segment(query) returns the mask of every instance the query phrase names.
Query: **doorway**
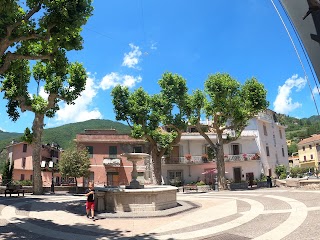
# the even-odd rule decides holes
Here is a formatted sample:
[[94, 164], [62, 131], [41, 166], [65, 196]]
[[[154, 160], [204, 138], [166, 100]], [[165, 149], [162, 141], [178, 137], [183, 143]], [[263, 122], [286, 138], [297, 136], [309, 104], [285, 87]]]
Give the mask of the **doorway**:
[[119, 186], [119, 173], [117, 172], [107, 172], [107, 186]]
[[234, 182], [237, 183], [241, 183], [241, 168], [239, 167], [235, 167], [233, 168]]

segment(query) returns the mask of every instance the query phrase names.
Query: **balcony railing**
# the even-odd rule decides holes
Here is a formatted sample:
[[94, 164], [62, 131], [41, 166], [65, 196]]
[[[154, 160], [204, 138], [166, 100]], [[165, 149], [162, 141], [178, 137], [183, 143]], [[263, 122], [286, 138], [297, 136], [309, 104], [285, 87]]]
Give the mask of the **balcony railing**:
[[192, 155], [190, 159], [188, 159], [185, 157], [164, 157], [162, 163], [165, 164], [200, 164], [205, 163], [212, 162], [212, 160], [207, 159], [199, 155]]
[[[216, 161], [216, 159], [210, 160], [202, 156], [192, 155], [190, 159], [189, 160], [185, 157], [163, 157], [162, 162], [164, 164], [200, 164]], [[224, 157], [224, 161], [227, 162], [249, 161], [254, 160], [252, 161], [259, 160], [260, 160], [260, 155], [256, 153], [257, 154], [250, 154], [230, 155], [225, 155]]]
[[257, 154], [242, 154], [238, 155], [225, 155], [224, 158], [225, 162], [232, 162], [243, 161], [256, 160], [260, 160], [260, 156]]

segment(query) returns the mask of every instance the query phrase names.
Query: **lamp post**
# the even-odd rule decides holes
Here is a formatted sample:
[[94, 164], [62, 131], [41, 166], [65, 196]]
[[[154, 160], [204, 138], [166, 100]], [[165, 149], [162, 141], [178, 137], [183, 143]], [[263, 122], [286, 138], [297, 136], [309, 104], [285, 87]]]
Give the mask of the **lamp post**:
[[215, 181], [215, 190], [216, 192], [219, 191], [218, 182], [217, 172], [216, 170]]
[[51, 178], [52, 176], [51, 183], [51, 194], [54, 194], [54, 162], [53, 161], [49, 161], [49, 167], [51, 170], [52, 175]]

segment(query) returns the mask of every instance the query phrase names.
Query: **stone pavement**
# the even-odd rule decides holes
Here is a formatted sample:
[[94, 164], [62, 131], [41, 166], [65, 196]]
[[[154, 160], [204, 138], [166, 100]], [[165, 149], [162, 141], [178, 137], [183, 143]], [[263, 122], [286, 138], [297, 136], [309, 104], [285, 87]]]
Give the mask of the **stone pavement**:
[[62, 239], [67, 240], [142, 239], [185, 239], [226, 240], [237, 239], [241, 240], [250, 239], [272, 240], [277, 239], [292, 240], [311, 239], [315, 240], [320, 238], [318, 233], [320, 212], [320, 191], [311, 191], [281, 188], [274, 188], [270, 189], [263, 189], [243, 191], [229, 191], [202, 193], [178, 193], [178, 200], [181, 205], [181, 212], [172, 209], [166, 211], [166, 216], [154, 214], [153, 217], [146, 217], [138, 214], [102, 213], [98, 214], [95, 222], [85, 217], [84, 202], [86, 197], [63, 194], [36, 196], [30, 195], [23, 197], [5, 197], [0, 194], [0, 239]]

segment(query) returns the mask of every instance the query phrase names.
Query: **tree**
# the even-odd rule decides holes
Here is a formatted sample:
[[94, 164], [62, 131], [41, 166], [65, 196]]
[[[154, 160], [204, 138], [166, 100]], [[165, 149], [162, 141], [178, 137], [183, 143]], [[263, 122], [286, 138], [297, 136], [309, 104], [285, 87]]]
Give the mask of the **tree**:
[[[86, 80], [86, 72], [82, 65], [78, 63], [69, 63], [65, 52], [72, 50], [80, 50], [82, 47], [81, 26], [85, 24], [92, 11], [91, 0], [35, 0], [26, 2], [28, 10], [26, 11], [20, 6], [17, 1], [5, 1], [0, 4], [1, 13], [4, 17], [0, 23], [0, 75], [4, 80], [0, 89], [4, 94], [4, 98], [8, 100], [7, 107], [7, 111], [10, 118], [15, 122], [20, 116], [18, 109], [22, 111], [31, 111], [35, 113], [35, 116], [32, 127], [32, 133], [27, 137], [33, 145], [33, 194], [43, 194], [40, 163], [41, 145], [41, 140], [44, 124], [44, 116], [53, 117], [56, 111], [59, 110], [58, 102], [62, 100], [71, 105], [84, 88]], [[37, 93], [32, 95], [28, 88], [30, 80], [32, 75], [38, 86]], [[39, 85], [43, 82], [45, 91], [48, 95], [48, 99], [39, 96]], [[29, 60], [40, 59], [33, 67], [33, 71], [30, 71]], [[12, 48], [16, 51], [14, 53], [10, 52]]]
[[287, 168], [283, 165], [277, 165], [275, 168], [275, 172], [278, 178], [280, 178], [280, 179], [284, 177], [285, 179], [287, 175]]
[[62, 176], [69, 177], [74, 177], [76, 182], [76, 192], [78, 192], [78, 189], [77, 178], [82, 177], [88, 177], [90, 172], [89, 170], [90, 166], [89, 152], [88, 151], [85, 147], [78, 145], [74, 145], [63, 152], [62, 153], [59, 162], [58, 167], [60, 172]]
[[4, 150], [3, 148], [1, 152], [0, 150], [0, 173], [2, 174], [5, 168], [8, 157], [7, 151], [4, 147]]
[[[33, 145], [33, 194], [42, 194], [43, 190], [40, 164], [41, 160], [41, 150], [42, 142], [41, 142], [44, 125], [44, 120], [45, 116], [49, 117], [53, 117], [55, 113], [59, 108], [58, 103], [62, 100], [71, 105], [84, 89], [87, 76], [85, 70], [81, 64], [77, 63], [69, 63], [63, 53], [59, 56], [56, 56], [54, 60], [46, 63], [38, 62], [33, 66], [33, 77], [37, 82], [44, 81], [44, 89], [49, 98], [45, 99], [37, 94], [30, 95], [28, 87], [30, 80], [30, 75], [28, 65], [26, 60], [15, 60], [20, 62], [19, 65], [15, 63], [11, 65], [5, 75], [5, 79], [1, 89], [4, 93], [4, 98], [8, 100], [7, 111], [9, 116], [14, 122], [18, 119], [20, 115], [18, 110], [25, 111], [32, 111], [35, 115], [32, 127], [32, 134], [28, 128], [25, 130], [24, 140]], [[17, 65], [21, 68], [16, 69]]]
[[85, 24], [93, 9], [91, 5], [91, 0], [27, 0], [24, 5], [23, 1], [11, 0], [2, 0], [0, 3], [0, 14], [1, 18], [0, 25], [0, 77], [8, 70], [11, 64], [18, 60], [52, 60], [54, 53], [60, 49], [71, 50], [78, 50], [82, 48], [81, 26]]
[[[209, 76], [205, 83], [205, 88], [204, 92], [200, 90], [194, 91], [190, 98], [190, 107], [189, 118], [191, 123], [195, 125], [200, 134], [204, 137], [216, 154], [217, 160], [218, 182], [220, 188], [226, 188], [224, 153], [223, 145], [232, 142], [239, 138], [241, 133], [246, 126], [249, 120], [261, 111], [265, 110], [268, 105], [266, 98], [266, 91], [263, 85], [261, 84], [254, 78], [249, 79], [242, 85], [228, 74], [222, 74], [218, 73]], [[209, 128], [205, 130], [200, 121], [203, 113], [211, 123], [208, 127]], [[207, 132], [215, 132], [217, 137], [215, 142], [207, 136]], [[225, 140], [223, 137], [223, 133], [229, 133], [231, 132], [235, 132], [234, 136], [229, 135]]]
[[[187, 125], [186, 113], [187, 101], [187, 93], [186, 80], [179, 75], [166, 72], [158, 82], [161, 88], [160, 94], [149, 95], [141, 87], [130, 94], [128, 87], [117, 86], [113, 89], [111, 94], [113, 99], [114, 110], [116, 114], [116, 120], [126, 121], [132, 130], [131, 135], [136, 138], [144, 138], [150, 143], [153, 169], [153, 182], [157, 184], [161, 184], [161, 159], [165, 152], [171, 149], [173, 145], [179, 143], [182, 133]], [[161, 128], [160, 126], [166, 126]]]
[[4, 168], [2, 170], [2, 185], [5, 185], [12, 182], [13, 172], [14, 168], [14, 164], [13, 160], [11, 163], [9, 159], [8, 158], [5, 162]]
[[291, 155], [298, 152], [298, 145], [294, 142], [293, 142], [289, 145], [288, 146], [288, 155], [291, 156], [293, 156]]

